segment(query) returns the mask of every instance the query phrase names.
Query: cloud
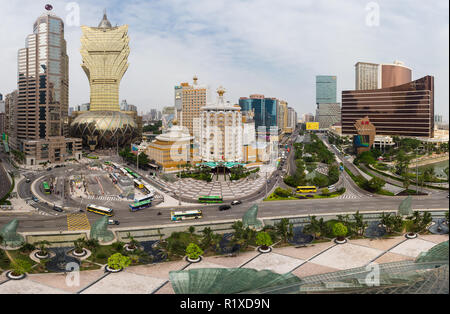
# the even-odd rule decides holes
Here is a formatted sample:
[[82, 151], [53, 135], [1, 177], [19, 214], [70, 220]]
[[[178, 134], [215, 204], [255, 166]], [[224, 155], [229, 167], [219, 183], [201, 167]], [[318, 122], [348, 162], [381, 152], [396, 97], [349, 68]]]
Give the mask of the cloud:
[[[110, 21], [114, 24], [129, 24], [131, 54], [129, 58], [130, 66], [122, 81], [120, 97], [138, 106], [140, 111], [173, 104], [173, 87], [183, 81], [191, 81], [193, 75], [197, 73], [201, 82], [210, 85], [214, 91], [221, 84], [228, 90], [226, 98], [235, 103], [239, 97], [255, 93], [287, 100], [300, 113], [315, 111], [315, 76], [323, 74], [338, 75], [338, 91], [354, 88], [354, 63], [364, 61], [385, 63], [400, 60], [413, 69], [414, 79], [430, 74], [436, 76], [436, 111], [448, 115], [448, 0], [425, 2], [417, 0], [377, 1], [380, 8], [380, 27], [366, 26], [366, 5], [371, 1], [349, 0], [278, 0], [173, 0], [79, 1], [82, 24], [96, 26], [101, 18], [103, 8], [107, 8]], [[32, 32], [32, 23], [41, 12], [45, 1], [27, 0], [13, 1], [0, 0], [0, 4], [7, 9], [0, 13], [3, 27], [0, 31], [3, 45], [0, 54], [3, 72], [0, 76], [0, 89], [10, 91], [15, 87], [17, 50], [24, 45], [25, 36]], [[73, 105], [89, 101], [89, 86], [81, 67], [81, 58], [79, 54], [81, 31], [76, 27], [66, 27], [66, 37], [70, 59], [70, 103]], [[55, 13], [62, 17], [66, 15], [65, 6], [69, 2], [54, 0]]]

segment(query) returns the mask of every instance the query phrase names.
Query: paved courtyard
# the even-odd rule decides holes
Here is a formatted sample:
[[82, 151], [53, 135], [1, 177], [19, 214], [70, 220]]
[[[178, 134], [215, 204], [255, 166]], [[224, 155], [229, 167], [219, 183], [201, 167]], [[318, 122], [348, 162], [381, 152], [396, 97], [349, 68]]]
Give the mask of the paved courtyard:
[[253, 268], [259, 270], [268, 269], [281, 274], [290, 272], [299, 278], [367, 265], [373, 262], [378, 263], [383, 263], [408, 260], [414, 260], [421, 252], [426, 251], [437, 244], [449, 240], [448, 235], [439, 236], [435, 235], [425, 235], [415, 239], [408, 239], [400, 237], [378, 240], [363, 239], [359, 240], [350, 240], [347, 244], [337, 245], [332, 242], [319, 243], [306, 247], [296, 248], [292, 246], [273, 249], [272, 253], [262, 254], [256, 251], [242, 253], [236, 257], [217, 256], [206, 257], [199, 264], [191, 264], [183, 260], [158, 264], [130, 267], [119, 273], [106, 273], [102, 270], [82, 271], [77, 285], [74, 277], [68, 277], [63, 274], [40, 274], [28, 275], [25, 280], [16, 281], [7, 279], [3, 273], [0, 277], [0, 294], [41, 293], [49, 294], [70, 293], [93, 294], [111, 293], [130, 294], [173, 294], [174, 292], [169, 281], [169, 271], [186, 270], [196, 268], [231, 268], [238, 267]]
[[258, 174], [258, 178], [255, 179], [249, 178], [242, 179], [238, 181], [216, 181], [208, 182], [196, 180], [190, 178], [182, 179], [181, 183], [177, 182], [168, 182], [158, 177], [151, 177], [151, 179], [171, 192], [178, 194], [180, 190], [182, 196], [196, 200], [201, 196], [221, 196], [226, 200], [231, 200], [243, 198], [254, 193], [263, 188], [265, 184], [266, 172], [268, 179], [275, 168], [264, 166]]

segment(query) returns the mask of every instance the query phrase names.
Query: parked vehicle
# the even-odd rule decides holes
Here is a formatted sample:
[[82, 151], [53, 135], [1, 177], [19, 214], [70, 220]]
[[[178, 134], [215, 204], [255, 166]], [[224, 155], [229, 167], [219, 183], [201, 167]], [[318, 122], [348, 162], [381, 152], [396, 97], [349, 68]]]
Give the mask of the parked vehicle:
[[242, 201], [236, 200], [235, 200], [231, 202], [231, 205], [237, 205], [242, 204]]

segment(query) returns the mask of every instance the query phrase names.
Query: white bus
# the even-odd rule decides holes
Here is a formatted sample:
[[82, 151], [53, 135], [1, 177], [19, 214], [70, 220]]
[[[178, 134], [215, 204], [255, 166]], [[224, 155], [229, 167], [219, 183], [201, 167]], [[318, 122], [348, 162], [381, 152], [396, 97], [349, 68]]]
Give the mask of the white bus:
[[172, 211], [171, 214], [171, 219], [172, 221], [176, 221], [192, 219], [199, 219], [203, 217], [202, 215], [202, 211], [200, 210], [192, 210], [188, 211]]
[[147, 196], [140, 198], [134, 200], [135, 203], [138, 203], [150, 200], [151, 202], [154, 198], [155, 197], [148, 195]]
[[153, 195], [154, 195], [155, 192], [153, 188], [148, 184], [144, 183], [144, 188], [148, 194]]
[[109, 216], [113, 216], [113, 210], [109, 208], [104, 207], [91, 204], [88, 204], [86, 208], [87, 211], [102, 215]]

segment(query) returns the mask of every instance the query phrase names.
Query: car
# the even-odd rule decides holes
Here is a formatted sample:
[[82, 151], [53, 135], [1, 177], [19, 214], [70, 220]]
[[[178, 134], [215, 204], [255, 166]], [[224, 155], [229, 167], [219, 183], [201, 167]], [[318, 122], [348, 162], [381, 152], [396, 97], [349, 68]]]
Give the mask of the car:
[[47, 171], [51, 171], [53, 169], [51, 167], [46, 169]]
[[61, 207], [55, 206], [54, 205], [53, 210], [54, 210], [58, 212], [63, 212], [63, 209]]
[[242, 201], [236, 200], [235, 200], [231, 202], [231, 205], [237, 205], [242, 204]]
[[32, 195], [32, 200], [35, 202], [39, 202], [39, 199], [37, 197], [33, 196]]
[[223, 205], [219, 206], [219, 211], [229, 210], [231, 207], [230, 205]]
[[27, 178], [26, 181], [26, 183], [30, 183], [31, 181], [31, 179]]
[[109, 219], [108, 222], [109, 225], [118, 225], [121, 223], [117, 220]]
[[333, 185], [331, 185], [327, 188], [330, 190], [336, 189], [335, 188], [335, 186]]

